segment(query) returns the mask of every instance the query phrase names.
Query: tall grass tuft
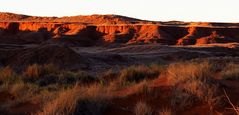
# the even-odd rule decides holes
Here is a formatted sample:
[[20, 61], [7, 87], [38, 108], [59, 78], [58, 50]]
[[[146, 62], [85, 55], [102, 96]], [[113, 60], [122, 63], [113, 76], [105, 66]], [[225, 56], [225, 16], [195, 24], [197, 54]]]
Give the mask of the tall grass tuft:
[[24, 74], [26, 75], [27, 79], [35, 79], [40, 78], [41, 74], [42, 76], [43, 69], [42, 71], [42, 66], [37, 64], [33, 64], [33, 65], [28, 66], [25, 71]]
[[12, 83], [19, 80], [18, 76], [17, 75], [14, 71], [14, 69], [13, 71], [10, 67], [6, 66], [8, 67], [1, 68], [0, 71], [0, 84], [3, 83], [5, 84]]
[[214, 84], [214, 79], [212, 75], [216, 73], [211, 72], [211, 65], [207, 62], [198, 63], [190, 62], [180, 62], [182, 63], [177, 63], [169, 65], [168, 70], [167, 68], [169, 78], [172, 83], [174, 86], [173, 96], [172, 101], [172, 105], [176, 106], [178, 105], [183, 108], [183, 107], [192, 105], [197, 101], [204, 101], [211, 105], [218, 102], [220, 96], [217, 96], [217, 84]]

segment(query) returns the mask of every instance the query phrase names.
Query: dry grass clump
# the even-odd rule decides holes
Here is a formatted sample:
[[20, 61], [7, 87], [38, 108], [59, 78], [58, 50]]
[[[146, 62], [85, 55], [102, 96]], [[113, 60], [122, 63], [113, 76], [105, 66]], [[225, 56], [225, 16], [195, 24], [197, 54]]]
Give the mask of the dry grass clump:
[[29, 65], [26, 69], [24, 73], [25, 77], [26, 75], [26, 79], [28, 79], [33, 80], [38, 79], [47, 75], [56, 74], [60, 72], [60, 71], [57, 66], [56, 66], [53, 64], [46, 64], [42, 65], [34, 64], [33, 65]]
[[46, 86], [48, 85], [57, 83], [59, 80], [58, 74], [61, 72], [58, 68], [58, 67], [52, 64], [46, 64], [42, 65], [34, 64], [33, 65], [29, 65], [23, 73], [23, 81], [28, 82], [34, 83], [39, 85], [40, 86]]
[[193, 105], [195, 102], [200, 101], [204, 101], [211, 105], [212, 106], [216, 103], [217, 103], [220, 98], [217, 94], [217, 86], [218, 85], [214, 84], [212, 75], [214, 74], [211, 70], [210, 64], [207, 62], [197, 63], [193, 63], [186, 62], [184, 63], [178, 63], [169, 65], [168, 70], [168, 74], [171, 81], [174, 86], [173, 96], [172, 101], [172, 105], [175, 106], [186, 107]]
[[121, 70], [119, 74], [120, 74], [119, 77], [120, 81], [125, 82], [138, 82], [145, 79], [150, 79], [158, 77], [158, 76], [160, 73], [162, 69], [163, 68], [159, 65], [153, 65], [147, 66], [142, 65], [138, 66], [132, 66], [128, 68]]
[[184, 82], [196, 80], [205, 81], [209, 81], [212, 77], [213, 74], [211, 70], [210, 64], [207, 62], [198, 63], [194, 62], [180, 62], [178, 63], [170, 64], [168, 68], [167, 69], [167, 73], [169, 77], [171, 82], [175, 85], [179, 83], [183, 83]]
[[221, 72], [221, 76], [223, 79], [227, 79], [234, 80], [239, 78], [239, 65], [237, 64], [231, 63], [227, 65]]
[[42, 67], [41, 66], [37, 64], [33, 64], [33, 65], [28, 66], [26, 70], [25, 69], [25, 74], [29, 79], [38, 78], [39, 78], [42, 72]]
[[67, 91], [62, 91], [57, 98], [50, 102], [46, 103], [47, 104], [43, 107], [43, 111], [42, 112], [38, 112], [37, 115], [63, 115], [65, 114], [70, 115], [74, 113], [76, 108], [77, 101], [79, 98], [80, 91], [78, 89], [74, 88], [73, 89], [65, 90]]
[[[54, 65], [50, 64], [41, 65], [33, 64], [28, 67], [22, 75], [15, 74], [15, 72], [8, 67], [2, 69], [0, 72], [2, 80], [12, 78], [13, 75], [20, 79], [19, 82], [8, 83], [1, 85], [1, 89], [10, 93], [15, 99], [3, 106], [4, 110], [5, 110], [11, 107], [16, 106], [22, 103], [29, 102], [39, 103], [39, 105], [43, 108], [44, 112], [39, 112], [39, 114], [71, 114], [80, 110], [77, 106], [83, 106], [81, 107], [89, 106], [93, 105], [93, 110], [95, 105], [100, 108], [100, 107], [104, 107], [103, 100], [101, 104], [101, 99], [99, 99], [101, 94], [105, 96], [107, 94], [106, 90], [105, 92], [101, 89], [102, 87], [90, 85], [92, 82], [97, 80], [85, 72], [78, 72], [62, 71], [56, 70]], [[70, 88], [78, 82], [78, 83], [85, 84], [85, 86], [74, 88]], [[70, 90], [65, 90], [61, 92], [62, 89], [69, 89]], [[77, 99], [75, 100], [69, 100], [71, 99]], [[13, 81], [14, 79], [9, 80]], [[90, 107], [89, 112], [91, 108]]]
[[123, 69], [120, 73], [120, 81], [133, 82], [137, 82], [145, 78], [146, 77], [145, 74], [147, 68], [145, 66], [137, 67], [134, 66], [133, 68], [133, 66], [126, 69]]
[[100, 114], [105, 109], [106, 105], [106, 101], [109, 97], [110, 98], [108, 94], [107, 88], [103, 88], [102, 86], [96, 84], [94, 85], [81, 87], [79, 86], [75, 86], [75, 87], [71, 89], [65, 90], [59, 93], [59, 96], [54, 100], [48, 103], [43, 107], [43, 111], [36, 113], [39, 115], [52, 115], [65, 114], [69, 115], [78, 114], [87, 114], [85, 115], [92, 114]]
[[15, 81], [19, 80], [18, 79], [16, 73], [9, 67], [3, 67], [5, 68], [1, 68], [0, 71], [0, 83], [9, 83]]
[[69, 86], [73, 85], [77, 82], [83, 84], [90, 84], [98, 81], [98, 78], [94, 77], [90, 75], [86, 72], [82, 71], [73, 72], [71, 71], [61, 70], [60, 71], [58, 67], [52, 64], [46, 64], [42, 65], [34, 64], [27, 67], [23, 75], [24, 81], [35, 83], [41, 86], [47, 86], [53, 84], [69, 85]]
[[136, 115], [152, 115], [153, 114], [153, 110], [151, 108], [147, 103], [140, 101], [135, 105], [135, 107], [134, 111]]

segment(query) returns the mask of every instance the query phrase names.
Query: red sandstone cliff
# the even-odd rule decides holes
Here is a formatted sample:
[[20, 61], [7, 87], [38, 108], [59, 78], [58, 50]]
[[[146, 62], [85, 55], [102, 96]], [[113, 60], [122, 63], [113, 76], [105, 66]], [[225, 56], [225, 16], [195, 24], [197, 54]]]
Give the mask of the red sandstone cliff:
[[[131, 18], [114, 15], [100, 15], [86, 16], [64, 17], [60, 18], [52, 17], [35, 17], [24, 15], [20, 15], [5, 13], [0, 13], [0, 20], [3, 22], [0, 22], [0, 39], [1, 43], [15, 43], [19, 44], [30, 43], [42, 43], [50, 41], [61, 41], [65, 43], [86, 45], [86, 46], [98, 44], [121, 43], [129, 44], [142, 43], [153, 43], [174, 44], [183, 45], [204, 44], [222, 42], [222, 43], [229, 42], [239, 42], [239, 28], [238, 24], [229, 24], [221, 25], [217, 23], [180, 23], [178, 22], [173, 25], [174, 22], [167, 23], [163, 23], [157, 22], [149, 24], [149, 21], [144, 21]], [[69, 21], [68, 23], [59, 21], [57, 22], [54, 21], [64, 19], [65, 21]], [[75, 21], [81, 21], [80, 23], [76, 23]]]

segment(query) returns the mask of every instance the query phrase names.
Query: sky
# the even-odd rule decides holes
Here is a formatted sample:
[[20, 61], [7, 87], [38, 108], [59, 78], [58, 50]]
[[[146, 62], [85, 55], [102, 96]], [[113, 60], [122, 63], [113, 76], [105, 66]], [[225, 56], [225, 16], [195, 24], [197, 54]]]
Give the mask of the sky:
[[239, 22], [239, 0], [0, 0], [0, 12], [8, 12], [24, 14], [38, 16], [67, 16], [80, 15], [103, 14], [115, 14], [137, 18], [142, 19], [158, 21], [170, 21], [174, 20], [181, 21], [186, 21], [219, 22]]

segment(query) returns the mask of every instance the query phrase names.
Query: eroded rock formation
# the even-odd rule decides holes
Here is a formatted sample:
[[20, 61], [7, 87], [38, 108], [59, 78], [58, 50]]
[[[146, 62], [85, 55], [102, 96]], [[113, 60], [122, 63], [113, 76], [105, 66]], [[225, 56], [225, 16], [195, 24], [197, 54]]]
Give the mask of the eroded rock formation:
[[[172, 45], [186, 45], [205, 44], [214, 43], [239, 42], [239, 28], [238, 24], [233, 24], [207, 23], [200, 23], [168, 22], [153, 22], [140, 20], [121, 16], [113, 15], [104, 15], [82, 16], [64, 17], [60, 18], [54, 17], [37, 17], [24, 15], [20, 15], [4, 13], [0, 13], [0, 20], [3, 22], [0, 22], [0, 37], [1, 43], [9, 43], [22, 44], [31, 43], [38, 44], [51, 41], [58, 41], [71, 44], [76, 44], [85, 46], [98, 45], [102, 45], [116, 43], [130, 44], [145, 43], [158, 43]], [[6, 21], [7, 18], [10, 21]]]

